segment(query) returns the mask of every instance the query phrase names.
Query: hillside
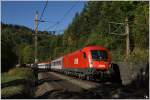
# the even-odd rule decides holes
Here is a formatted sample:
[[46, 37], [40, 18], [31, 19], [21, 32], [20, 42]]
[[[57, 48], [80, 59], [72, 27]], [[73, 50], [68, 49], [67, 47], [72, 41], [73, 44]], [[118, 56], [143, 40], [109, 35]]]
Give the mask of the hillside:
[[[12, 25], [4, 24], [2, 23], [1, 41], [2, 41], [1, 47], [2, 53], [2, 71], [6, 71], [10, 68], [19, 63], [20, 64], [33, 63], [34, 61], [34, 40], [33, 35], [32, 35], [34, 31], [26, 27], [17, 25]], [[55, 48], [59, 47], [61, 42], [60, 40], [61, 40], [62, 35], [55, 35], [49, 32], [38, 32], [41, 34], [46, 34], [38, 38], [38, 57], [39, 61], [41, 61], [49, 59], [51, 57], [55, 56], [56, 54]], [[52, 49], [53, 48], [55, 49]]]
[[[149, 36], [149, 27], [148, 29], [149, 23], [149, 6], [148, 2], [140, 2], [134, 1], [122, 2], [116, 1], [118, 2], [107, 2], [103, 1], [99, 2], [98, 1], [94, 2], [87, 2], [83, 10], [79, 15], [77, 12], [72, 22], [67, 29], [64, 34], [63, 39], [63, 47], [65, 47], [65, 52], [70, 52], [88, 45], [95, 45], [95, 44], [104, 46], [110, 49], [112, 53], [113, 57], [113, 60], [118, 61], [122, 61], [125, 59], [126, 49], [126, 41], [125, 36], [121, 36], [111, 35], [109, 33], [109, 22], [121, 23], [125, 24], [125, 19], [127, 16], [129, 25], [130, 42], [130, 46], [131, 54], [129, 58], [125, 60], [127, 61], [136, 62], [148, 62], [148, 58]], [[111, 24], [117, 34], [124, 34], [124, 26], [121, 27], [121, 25]]]

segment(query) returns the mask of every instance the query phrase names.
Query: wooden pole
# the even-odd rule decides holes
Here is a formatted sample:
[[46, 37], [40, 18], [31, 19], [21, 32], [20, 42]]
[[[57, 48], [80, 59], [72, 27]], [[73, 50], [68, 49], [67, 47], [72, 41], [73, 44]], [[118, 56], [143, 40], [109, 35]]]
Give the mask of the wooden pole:
[[125, 28], [126, 40], [126, 56], [128, 59], [130, 52], [130, 43], [129, 34], [129, 30], [128, 17], [126, 17], [125, 20]]
[[37, 39], [38, 27], [38, 11], [36, 11], [35, 24], [35, 36], [34, 34], [35, 41], [34, 39], [35, 47], [34, 55], [35, 59], [35, 63], [36, 65], [38, 61], [37, 56], [37, 41], [38, 37]]

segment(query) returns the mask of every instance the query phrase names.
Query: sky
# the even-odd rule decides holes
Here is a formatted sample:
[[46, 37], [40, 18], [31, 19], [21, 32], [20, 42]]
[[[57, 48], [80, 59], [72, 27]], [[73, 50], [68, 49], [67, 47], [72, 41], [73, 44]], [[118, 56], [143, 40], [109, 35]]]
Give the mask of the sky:
[[[43, 31], [56, 31], [61, 33], [65, 29], [68, 27], [68, 26], [72, 21], [74, 17], [76, 12], [80, 13], [83, 9], [85, 2], [86, 1], [48, 1], [48, 3], [47, 5], [44, 13], [42, 19], [43, 20], [44, 20], [48, 22], [40, 22], [38, 28], [38, 30]], [[46, 1], [2, 1], [1, 4], [1, 21], [4, 23], [9, 24], [22, 25], [32, 29], [34, 29], [35, 25], [35, 21], [34, 23], [36, 11], [38, 11], [40, 17], [41, 14], [43, 10], [46, 3]], [[55, 24], [60, 20], [62, 22], [56, 25]], [[61, 19], [62, 19], [63, 16], [65, 16], [62, 21]], [[66, 12], [70, 11], [69, 12], [69, 13]], [[65, 15], [66, 13], [66, 16]]]

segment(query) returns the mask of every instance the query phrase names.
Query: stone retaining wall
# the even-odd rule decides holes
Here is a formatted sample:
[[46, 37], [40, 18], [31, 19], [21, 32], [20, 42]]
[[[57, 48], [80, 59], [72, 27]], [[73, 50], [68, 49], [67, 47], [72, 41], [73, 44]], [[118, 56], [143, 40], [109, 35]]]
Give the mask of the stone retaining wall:
[[129, 84], [134, 80], [137, 78], [139, 78], [139, 75], [145, 75], [147, 70], [149, 73], [149, 67], [148, 69], [149, 65], [150, 64], [137, 64], [122, 62], [117, 62], [118, 67], [119, 65], [120, 73], [123, 85], [125, 85]]

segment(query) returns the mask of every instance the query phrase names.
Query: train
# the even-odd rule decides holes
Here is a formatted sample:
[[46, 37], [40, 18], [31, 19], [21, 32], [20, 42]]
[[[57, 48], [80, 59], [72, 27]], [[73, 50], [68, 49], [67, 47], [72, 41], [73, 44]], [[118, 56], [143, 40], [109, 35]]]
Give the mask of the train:
[[50, 61], [49, 66], [52, 71], [63, 73], [67, 75], [78, 77], [84, 79], [90, 80], [99, 79], [110, 79], [117, 82], [121, 82], [120, 74], [119, 69], [119, 67], [112, 64], [112, 60], [110, 51], [107, 48], [97, 45], [93, 46], [88, 46], [76, 51], [63, 56], [57, 59]]
[[52, 68], [51, 67], [51, 66], [49, 61], [46, 61], [38, 63], [38, 69], [44, 69], [44, 70]]
[[101, 46], [88, 46], [76, 51], [72, 53], [70, 53], [59, 58], [51, 61], [51, 69], [54, 71], [63, 73], [69, 75], [74, 76], [78, 76], [80, 78], [90, 80], [99, 79], [103, 79], [105, 78], [113, 80], [111, 81], [121, 82], [119, 67], [114, 64], [112, 64], [111, 54], [109, 50]]

